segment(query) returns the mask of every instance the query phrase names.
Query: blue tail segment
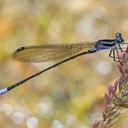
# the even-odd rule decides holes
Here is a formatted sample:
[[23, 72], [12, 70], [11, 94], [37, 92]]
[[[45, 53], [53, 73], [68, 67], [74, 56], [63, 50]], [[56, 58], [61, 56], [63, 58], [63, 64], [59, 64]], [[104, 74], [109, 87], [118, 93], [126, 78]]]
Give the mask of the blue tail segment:
[[6, 88], [0, 90], [0, 95], [1, 95], [7, 92], [9, 90]]

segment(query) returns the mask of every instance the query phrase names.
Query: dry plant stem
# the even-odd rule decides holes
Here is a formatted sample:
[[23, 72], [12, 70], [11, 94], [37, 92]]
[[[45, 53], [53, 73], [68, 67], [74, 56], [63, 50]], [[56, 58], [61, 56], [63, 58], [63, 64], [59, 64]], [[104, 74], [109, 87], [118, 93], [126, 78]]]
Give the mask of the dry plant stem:
[[103, 118], [102, 120], [98, 121], [94, 124], [93, 124], [92, 128], [111, 128], [112, 126], [117, 120], [121, 113], [122, 114], [126, 108], [127, 110], [128, 108], [128, 48], [127, 46], [126, 51], [121, 53], [121, 57], [119, 59], [123, 60], [118, 63], [118, 67], [120, 72], [120, 78], [113, 83], [114, 84], [109, 85], [108, 89], [108, 93], [104, 95], [105, 101], [105, 106], [104, 110], [102, 114], [102, 118]]

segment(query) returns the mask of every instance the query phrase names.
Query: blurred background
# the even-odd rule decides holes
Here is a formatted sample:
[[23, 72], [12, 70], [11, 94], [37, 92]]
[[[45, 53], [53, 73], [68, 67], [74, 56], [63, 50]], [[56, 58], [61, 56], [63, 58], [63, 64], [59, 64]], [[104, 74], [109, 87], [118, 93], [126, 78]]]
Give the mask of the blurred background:
[[[19, 47], [29, 45], [51, 44], [58, 43], [58, 44], [65, 43], [70, 43], [82, 41], [94, 41], [99, 39], [114, 38], [115, 32], [121, 32], [126, 40], [128, 37], [128, 0], [55, 0], [0, 0], [0, 89], [9, 86], [26, 77], [44, 68], [46, 64], [37, 65], [39, 64], [26, 64], [21, 62], [13, 61], [10, 55]], [[4, 95], [0, 96], [0, 122], [1, 128], [75, 128], [89, 128], [96, 120], [100, 120], [102, 118], [103, 104], [103, 94], [107, 92], [108, 85], [116, 80], [120, 76], [116, 63], [114, 63], [112, 59], [108, 57], [109, 51], [104, 51], [91, 55], [86, 55], [66, 63], [39, 76], [25, 83], [21, 86], [11, 91]], [[117, 123], [112, 128], [126, 128], [128, 120], [128, 111], [122, 115]]]

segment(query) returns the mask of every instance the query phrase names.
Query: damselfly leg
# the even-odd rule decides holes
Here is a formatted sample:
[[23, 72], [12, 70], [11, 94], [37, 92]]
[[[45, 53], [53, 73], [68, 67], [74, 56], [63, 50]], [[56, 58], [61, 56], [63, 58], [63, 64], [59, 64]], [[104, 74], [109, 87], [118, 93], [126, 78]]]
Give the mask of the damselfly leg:
[[[110, 50], [109, 57], [114, 58], [112, 59], [116, 62], [119, 62], [124, 61], [121, 56], [122, 51], [123, 52], [126, 52], [126, 48], [120, 46], [122, 45], [118, 44], [116, 45], [118, 46], [116, 46]], [[124, 44], [128, 44], [128, 43], [122, 43]]]
[[[126, 48], [125, 47], [121, 47], [121, 45], [120, 44], [116, 44], [118, 45], [118, 49], [122, 52], [126, 52]], [[128, 43], [123, 43], [124, 45], [127, 44], [128, 44]]]

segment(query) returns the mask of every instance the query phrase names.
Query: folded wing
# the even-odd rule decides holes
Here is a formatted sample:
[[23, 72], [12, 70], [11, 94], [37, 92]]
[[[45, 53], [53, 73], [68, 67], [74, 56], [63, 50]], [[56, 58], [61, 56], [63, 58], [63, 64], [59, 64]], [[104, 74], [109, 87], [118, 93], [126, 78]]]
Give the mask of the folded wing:
[[86, 50], [94, 47], [95, 43], [91, 42], [93, 43], [83, 42], [78, 42], [80, 43], [72, 44], [51, 44], [45, 45], [29, 46], [19, 48], [13, 53], [12, 58], [20, 61], [27, 62], [42, 62], [53, 61], [57, 61], [74, 55], [83, 51], [87, 51]]

